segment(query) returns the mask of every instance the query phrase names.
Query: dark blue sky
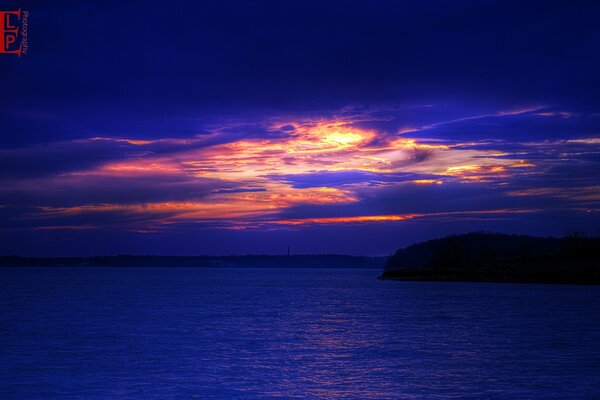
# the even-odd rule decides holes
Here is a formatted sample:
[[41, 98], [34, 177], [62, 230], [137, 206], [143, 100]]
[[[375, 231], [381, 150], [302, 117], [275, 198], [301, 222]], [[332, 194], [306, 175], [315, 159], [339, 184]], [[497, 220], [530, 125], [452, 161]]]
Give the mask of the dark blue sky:
[[135, 253], [178, 254], [283, 253], [289, 243], [297, 253], [333, 252], [359, 254], [387, 254], [401, 245], [449, 233], [480, 229], [556, 236], [577, 229], [596, 233], [600, 216], [600, 5], [594, 2], [398, 1], [202, 1], [132, 2], [0, 1], [0, 10], [29, 10], [29, 53], [20, 58], [0, 53], [0, 254], [58, 255]]

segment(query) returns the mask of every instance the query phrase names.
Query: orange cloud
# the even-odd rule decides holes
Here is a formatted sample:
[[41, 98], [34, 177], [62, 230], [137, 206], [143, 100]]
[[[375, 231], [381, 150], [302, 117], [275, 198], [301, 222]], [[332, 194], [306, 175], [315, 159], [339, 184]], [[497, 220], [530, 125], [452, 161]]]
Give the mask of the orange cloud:
[[374, 222], [397, 221], [402, 221], [420, 216], [422, 214], [406, 214], [402, 215], [378, 215], [362, 216], [340, 217], [316, 218], [294, 219], [276, 221], [276, 224], [285, 225], [323, 224], [348, 223]]
[[480, 216], [506, 214], [519, 214], [536, 212], [538, 210], [524, 209], [496, 209], [492, 210], [465, 211], [455, 212], [427, 213], [398, 214], [382, 215], [351, 216], [347, 217], [301, 218], [303, 219], [278, 220], [273, 223], [283, 225], [298, 225], [321, 224], [356, 223], [373, 222], [384, 222], [403, 221], [417, 218], [436, 217], [449, 217], [462, 218], [472, 216]]
[[[346, 171], [393, 174], [421, 174], [429, 177], [410, 181], [418, 185], [443, 184], [443, 177], [457, 178], [462, 182], [483, 182], [493, 179], [510, 179], [507, 168], [533, 167], [528, 161], [498, 158], [498, 152], [444, 144], [401, 137], [381, 138], [376, 142], [377, 134], [373, 131], [354, 127], [349, 120], [280, 121], [272, 126], [274, 131], [290, 125], [289, 134], [266, 136], [247, 136], [243, 139], [228, 141], [225, 133], [216, 133], [200, 138], [150, 141], [145, 140], [95, 138], [91, 140], [111, 140], [138, 147], [143, 147], [144, 151], [122, 160], [107, 163], [91, 171], [81, 171], [71, 175], [112, 177], [155, 177], [181, 179], [191, 182], [210, 182], [211, 189], [197, 200], [122, 204], [87, 204], [74, 207], [42, 207], [43, 215], [75, 215], [107, 212], [146, 215], [160, 225], [183, 221], [228, 221], [232, 226], [245, 227], [247, 223], [233, 224], [234, 219], [263, 221], [274, 218], [285, 209], [299, 205], [347, 204], [359, 201], [358, 190], [369, 184], [362, 181], [346, 183], [340, 187], [328, 187], [325, 180], [322, 187], [297, 188], [277, 177], [292, 175], [317, 174], [321, 171], [337, 172]], [[309, 223], [352, 223], [398, 221], [420, 217], [417, 213], [416, 214], [376, 215], [277, 221], [278, 225], [297, 225]], [[151, 147], [167, 143], [170, 152], [153, 152]], [[255, 187], [261, 191], [234, 191], [235, 187]], [[401, 183], [385, 182], [387, 186]]]
[[320, 205], [353, 202], [357, 200], [350, 192], [338, 189], [328, 188], [293, 189], [288, 187], [284, 187], [279, 190], [267, 192], [219, 193], [211, 195], [202, 201], [158, 202], [127, 204], [96, 204], [68, 207], [41, 207], [42, 215], [47, 216], [69, 216], [96, 213], [114, 213], [137, 214], [155, 217], [159, 224], [166, 224], [184, 220], [191, 222], [214, 220], [233, 220], [239, 218], [263, 218], [276, 213], [280, 210], [296, 205], [307, 204]]

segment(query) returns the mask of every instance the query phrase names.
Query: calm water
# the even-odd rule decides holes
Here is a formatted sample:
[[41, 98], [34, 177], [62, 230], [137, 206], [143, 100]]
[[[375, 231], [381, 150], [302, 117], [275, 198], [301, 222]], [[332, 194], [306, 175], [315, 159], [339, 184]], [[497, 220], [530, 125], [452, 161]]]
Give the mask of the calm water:
[[196, 269], [26, 269], [0, 269], [0, 399], [211, 399], [215, 398], [266, 399], [306, 398], [311, 399], [517, 398], [600, 399], [600, 287], [580, 286], [396, 282], [377, 282], [375, 270]]

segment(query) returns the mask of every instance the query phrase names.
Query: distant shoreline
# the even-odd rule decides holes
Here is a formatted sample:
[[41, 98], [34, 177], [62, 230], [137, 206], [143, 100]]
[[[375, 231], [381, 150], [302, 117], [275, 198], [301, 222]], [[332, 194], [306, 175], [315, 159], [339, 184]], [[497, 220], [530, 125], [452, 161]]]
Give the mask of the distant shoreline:
[[21, 267], [66, 267], [70, 268], [81, 267], [180, 267], [203, 268], [328, 268], [361, 268], [382, 269], [385, 264], [387, 257], [374, 257], [325, 254], [323, 255], [264, 255], [222, 256], [147, 256], [129, 255], [82, 257], [33, 257], [11, 256], [0, 256], [0, 267], [16, 268]]

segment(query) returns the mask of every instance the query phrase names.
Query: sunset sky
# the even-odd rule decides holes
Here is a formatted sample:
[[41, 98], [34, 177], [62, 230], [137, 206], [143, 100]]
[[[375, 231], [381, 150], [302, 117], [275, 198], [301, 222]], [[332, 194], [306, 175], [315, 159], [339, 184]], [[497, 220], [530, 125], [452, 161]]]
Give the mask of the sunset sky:
[[[579, 229], [596, 234], [600, 227], [600, 6], [589, 2], [397, 1], [296, 1], [181, 1], [123, 4], [116, 2], [24, 2], [20, 7], [29, 11], [29, 53], [20, 58], [0, 53], [0, 254], [41, 255], [148, 254], [284, 254], [290, 245], [293, 253], [331, 253], [386, 255], [402, 245], [447, 234], [478, 230], [557, 236]], [[0, 1], [0, 10], [14, 9], [16, 2]]]

